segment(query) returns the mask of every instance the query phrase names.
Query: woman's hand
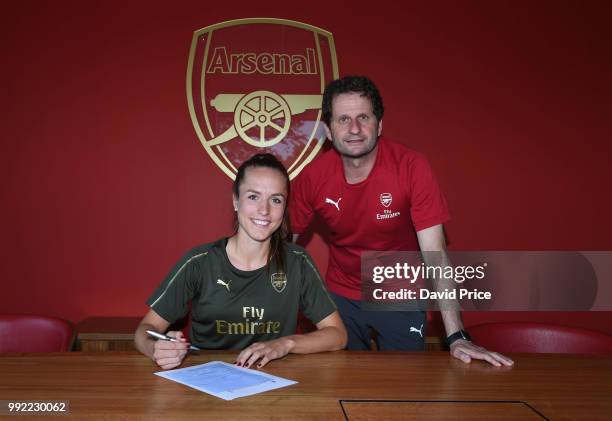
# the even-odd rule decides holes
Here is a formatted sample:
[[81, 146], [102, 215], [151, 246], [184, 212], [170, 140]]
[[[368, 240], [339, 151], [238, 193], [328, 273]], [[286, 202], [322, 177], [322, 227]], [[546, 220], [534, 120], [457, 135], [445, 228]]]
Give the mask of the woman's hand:
[[255, 366], [258, 368], [264, 367], [269, 361], [283, 357], [289, 353], [306, 354], [319, 352], [339, 350], [345, 348], [347, 341], [347, 333], [343, 323], [337, 311], [335, 311], [316, 324], [317, 330], [306, 334], [299, 334], [282, 337], [271, 341], [254, 343], [242, 350], [236, 361], [236, 365], [248, 368]]
[[150, 358], [163, 369], [167, 370], [176, 367], [181, 364], [188, 351], [189, 344], [183, 336], [182, 332], [178, 331], [170, 331], [166, 334], [179, 340], [176, 342], [161, 340], [156, 340], [152, 338], [147, 334], [147, 330], [164, 333], [170, 325], [170, 323], [157, 314], [153, 309], [150, 309], [137, 328], [134, 337], [134, 343], [136, 348], [145, 355]]
[[289, 337], [283, 337], [281, 338], [265, 342], [256, 342], [241, 351], [236, 361], [236, 365], [248, 368], [253, 367], [255, 364], [258, 369], [264, 367], [269, 361], [283, 357], [289, 353], [293, 347], [294, 341]]
[[176, 338], [181, 342], [176, 342], [164, 340], [157, 340], [154, 346], [154, 350], [152, 358], [158, 366], [165, 370], [174, 368], [180, 365], [188, 352], [189, 344], [180, 331], [170, 331], [165, 334], [167, 335]]

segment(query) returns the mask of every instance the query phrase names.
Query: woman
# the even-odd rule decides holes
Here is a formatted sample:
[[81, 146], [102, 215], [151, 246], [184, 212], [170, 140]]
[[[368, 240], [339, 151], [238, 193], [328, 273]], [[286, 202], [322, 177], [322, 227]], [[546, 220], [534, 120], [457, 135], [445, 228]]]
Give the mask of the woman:
[[[191, 341], [202, 349], [242, 349], [235, 363], [241, 366], [261, 368], [271, 360], [293, 353], [301, 354], [342, 349], [346, 346], [347, 334], [337, 310], [308, 254], [301, 248], [285, 241], [289, 234], [288, 210], [289, 178], [283, 165], [271, 154], [257, 154], [247, 161], [239, 168], [233, 187], [233, 203], [237, 221], [236, 233], [232, 237], [194, 248], [178, 263], [148, 301], [150, 309], [135, 332], [135, 346], [165, 370], [180, 365], [188, 350], [189, 344], [180, 331], [169, 331], [167, 335], [177, 338], [179, 342], [157, 341], [147, 336], [146, 329], [164, 333], [170, 324], [183, 317], [191, 307]], [[294, 334], [299, 308], [317, 326], [316, 331], [301, 335]]]

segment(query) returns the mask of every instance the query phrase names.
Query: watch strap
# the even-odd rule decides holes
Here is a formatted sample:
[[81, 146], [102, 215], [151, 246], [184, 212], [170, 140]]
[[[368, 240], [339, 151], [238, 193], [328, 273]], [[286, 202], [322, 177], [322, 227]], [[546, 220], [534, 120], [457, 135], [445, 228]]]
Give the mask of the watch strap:
[[456, 341], [461, 339], [466, 340], [471, 342], [471, 337], [468, 332], [462, 329], [452, 334], [447, 337], [447, 345], [449, 346]]

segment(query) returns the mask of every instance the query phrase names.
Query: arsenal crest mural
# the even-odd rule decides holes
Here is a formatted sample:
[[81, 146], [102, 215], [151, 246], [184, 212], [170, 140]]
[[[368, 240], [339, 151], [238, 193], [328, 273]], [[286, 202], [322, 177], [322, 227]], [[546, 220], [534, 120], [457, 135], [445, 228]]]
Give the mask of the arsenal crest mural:
[[321, 120], [321, 101], [324, 88], [332, 80], [338, 78], [338, 67], [332, 34], [319, 28], [295, 21], [261, 18], [235, 20], [216, 24], [194, 32], [189, 58], [187, 76], [187, 95], [190, 114], [197, 135], [205, 150], [221, 170], [233, 180], [240, 164], [255, 153], [266, 152], [271, 153], [284, 163], [292, 179], [312, 160], [320, 149], [325, 138]]

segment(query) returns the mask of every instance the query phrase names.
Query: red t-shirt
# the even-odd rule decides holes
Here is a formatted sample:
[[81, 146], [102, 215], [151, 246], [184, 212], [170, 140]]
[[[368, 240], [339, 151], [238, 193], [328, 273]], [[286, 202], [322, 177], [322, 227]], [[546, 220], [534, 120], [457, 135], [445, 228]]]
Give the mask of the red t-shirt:
[[319, 214], [329, 227], [331, 238], [329, 261], [326, 279], [329, 290], [339, 295], [356, 300], [361, 300], [360, 272], [362, 252], [395, 250], [414, 251], [419, 249], [415, 232], [445, 222], [450, 218], [446, 202], [427, 161], [423, 155], [400, 144], [381, 138], [378, 143], [378, 150], [375, 165], [365, 181], [355, 184], [348, 184], [345, 179], [341, 156], [333, 149], [316, 158], [294, 181], [291, 189], [290, 214], [294, 233], [300, 234], [308, 227], [315, 213]]

